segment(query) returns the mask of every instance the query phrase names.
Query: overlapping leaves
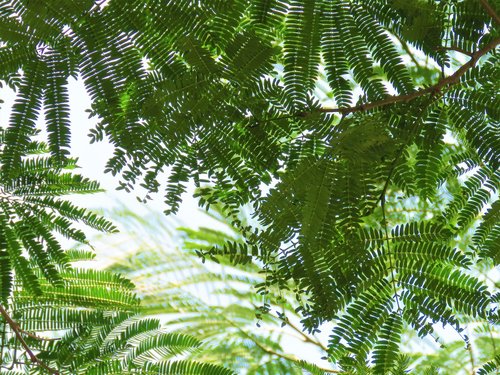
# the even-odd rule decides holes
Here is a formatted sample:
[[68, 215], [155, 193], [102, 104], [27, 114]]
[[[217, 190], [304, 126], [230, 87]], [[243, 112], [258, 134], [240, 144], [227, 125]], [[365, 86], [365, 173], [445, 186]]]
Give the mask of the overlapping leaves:
[[[61, 196], [73, 194], [88, 194], [101, 191], [98, 183], [85, 178], [70, 171], [76, 167], [76, 159], [68, 159], [61, 165], [56, 158], [46, 155], [49, 150], [45, 144], [37, 141], [28, 141], [26, 154], [20, 161], [13, 176], [3, 169], [0, 173], [0, 241], [2, 280], [1, 291], [2, 301], [6, 303], [12, 291], [13, 273], [21, 281], [26, 291], [34, 295], [42, 294], [42, 286], [35, 272], [36, 269], [43, 274], [44, 279], [55, 286], [63, 286], [61, 271], [70, 269], [68, 258], [61, 245], [60, 236], [83, 243], [87, 242], [85, 234], [75, 223], [80, 222], [99, 231], [111, 232], [116, 229], [109, 221], [87, 210], [77, 207], [67, 200], [61, 199]], [[2, 157], [8, 153], [9, 131], [0, 135], [0, 144], [4, 147], [1, 152]], [[2, 167], [6, 165], [2, 158]]]
[[[201, 342], [191, 336], [166, 330], [157, 319], [147, 319], [139, 316], [139, 299], [135, 296], [134, 285], [127, 279], [115, 273], [78, 268], [75, 263], [73, 270], [60, 274], [63, 286], [52, 286], [38, 277], [44, 293], [40, 297], [34, 297], [21, 284], [17, 285], [10, 300], [9, 308], [16, 323], [16, 328], [3, 322], [2, 345], [2, 365], [11, 372], [35, 370], [43, 373], [104, 375], [109, 374], [141, 374], [153, 372], [157, 374], [200, 374], [229, 375], [234, 373], [215, 364], [184, 360], [181, 356], [199, 349]], [[26, 348], [20, 343], [12, 329], [19, 330], [30, 350], [37, 352], [38, 363], [34, 363], [25, 352]], [[82, 251], [70, 251], [68, 256], [72, 262], [92, 259], [93, 254]]]
[[[21, 250], [21, 244], [51, 283], [59, 283], [55, 264], [64, 264], [63, 256], [43, 227], [78, 238], [65, 219], [49, 216], [47, 209], [70, 219], [81, 219], [104, 230], [106, 226], [78, 209], [54, 199], [63, 183], [89, 187], [89, 183], [47, 174], [34, 173], [30, 181], [19, 181], [22, 175], [32, 173], [26, 161], [38, 116], [45, 108], [50, 152], [57, 169], [67, 165], [69, 130], [65, 84], [70, 76], [81, 74], [93, 103], [91, 113], [101, 121], [92, 133], [93, 141], [108, 137], [115, 149], [106, 171], [123, 176], [119, 187], [130, 191], [139, 183], [151, 193], [164, 189], [169, 212], [176, 212], [188, 182], [210, 185], [198, 191], [201, 205], [223, 204], [225, 214], [244, 230], [245, 243], [229, 243], [204, 253], [212, 257], [228, 254], [238, 262], [257, 257], [270, 272], [268, 283], [281, 286], [292, 280], [297, 284], [305, 326], [312, 331], [324, 320], [355, 320], [352, 328], [339, 327], [331, 339], [339, 344], [331, 357], [362, 362], [380, 338], [388, 343], [386, 349], [377, 348], [376, 368], [385, 371], [395, 362], [394, 344], [398, 339], [400, 317], [423, 335], [432, 332], [432, 324], [438, 321], [457, 327], [456, 313], [485, 317], [493, 311], [489, 290], [466, 270], [481, 259], [498, 261], [497, 201], [499, 156], [497, 98], [499, 80], [497, 14], [488, 1], [388, 1], [384, 0], [248, 1], [159, 1], [57, 2], [11, 0], [0, 2], [0, 55], [3, 63], [0, 77], [18, 91], [2, 152], [2, 185], [23, 197], [21, 202], [3, 205], [2, 280], [7, 286], [13, 268], [30, 291], [38, 294], [40, 287]], [[243, 227], [237, 216], [240, 206], [252, 202], [261, 228]], [[323, 74], [330, 88], [328, 103], [321, 103], [315, 95], [316, 83]], [[414, 54], [417, 48], [434, 67], [421, 66]], [[402, 57], [412, 60], [421, 76], [412, 76]], [[389, 224], [390, 212], [399, 209], [405, 219]], [[474, 246], [457, 246], [471, 230]], [[172, 172], [164, 188], [158, 179], [168, 167]], [[471, 59], [466, 63], [452, 61], [458, 53]], [[52, 196], [36, 196], [37, 189]], [[262, 183], [273, 189], [262, 191]]]

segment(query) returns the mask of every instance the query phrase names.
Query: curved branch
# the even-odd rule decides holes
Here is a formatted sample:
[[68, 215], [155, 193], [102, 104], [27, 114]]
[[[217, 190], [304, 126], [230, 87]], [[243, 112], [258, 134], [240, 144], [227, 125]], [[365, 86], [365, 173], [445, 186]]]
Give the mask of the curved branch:
[[[260, 349], [264, 352], [270, 355], [274, 356], [288, 360], [292, 362], [298, 363], [300, 359], [298, 359], [293, 356], [281, 353], [278, 352], [272, 349], [267, 347], [262, 344], [252, 336], [239, 327], [237, 328], [242, 334], [253, 342]], [[324, 372], [338, 374], [342, 374], [343, 372], [339, 370], [335, 370], [321, 367], [317, 366], [320, 370]]]
[[[43, 362], [35, 355], [26, 342], [23, 337], [21, 333], [27, 333], [21, 329], [18, 323], [13, 320], [1, 304], [0, 306], [0, 313], [3, 317], [12, 330], [29, 357], [32, 363], [44, 369], [50, 373], [55, 375], [59, 375], [58, 371], [50, 367]], [[38, 340], [41, 338], [36, 336]]]
[[[418, 90], [409, 94], [394, 96], [389, 96], [384, 99], [355, 106], [351, 107], [337, 108], [321, 108], [313, 111], [312, 113], [316, 112], [329, 113], [336, 113], [347, 114], [360, 111], [364, 111], [397, 103], [408, 102], [425, 95], [438, 93], [442, 90], [458, 83], [460, 79], [470, 68], [474, 67], [478, 60], [483, 56], [497, 47], [500, 43], [500, 38], [495, 38], [481, 49], [471, 54], [471, 59], [451, 75], [441, 80], [436, 84], [432, 86]], [[302, 113], [298, 115], [304, 117], [311, 113]]]
[[497, 24], [500, 24], [500, 17], [493, 8], [488, 2], [487, 0], [479, 0], [481, 4], [486, 11]]

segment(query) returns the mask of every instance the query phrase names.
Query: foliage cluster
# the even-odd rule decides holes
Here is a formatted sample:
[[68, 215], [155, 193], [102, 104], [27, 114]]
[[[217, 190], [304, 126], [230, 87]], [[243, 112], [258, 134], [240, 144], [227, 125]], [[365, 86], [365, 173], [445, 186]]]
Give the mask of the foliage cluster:
[[[149, 213], [141, 217], [127, 209], [109, 213], [109, 217], [116, 217], [124, 231], [114, 236], [104, 235], [94, 239], [95, 243], [105, 254], [117, 249], [123, 255], [118, 258], [113, 257], [109, 270], [123, 274], [134, 282], [142, 300], [142, 311], [147, 314], [162, 314], [168, 326], [179, 332], [190, 334], [202, 339], [205, 344], [201, 352], [193, 353], [189, 358], [217, 363], [221, 363], [239, 373], [256, 374], [302, 374], [308, 370], [313, 374], [335, 373], [332, 367], [320, 360], [328, 355], [328, 333], [332, 329], [331, 324], [322, 325], [322, 334], [310, 334], [300, 330], [300, 316], [296, 310], [299, 305], [292, 292], [272, 288], [266, 296], [255, 295], [254, 286], [265, 282], [265, 275], [257, 265], [250, 263], [234, 265], [223, 257], [219, 264], [207, 259], [203, 264], [197, 258], [196, 251], [209, 249], [215, 246], [221, 246], [228, 241], [239, 242], [245, 241], [238, 229], [229, 225], [217, 211], [210, 214], [218, 228], [176, 228], [159, 214]], [[418, 375], [436, 373], [443, 375], [470, 374], [475, 367], [494, 358], [500, 344], [499, 327], [480, 319], [471, 320], [465, 316], [458, 316], [459, 321], [466, 329], [470, 345], [468, 349], [458, 334], [449, 334], [436, 343], [431, 340], [423, 341], [411, 333], [411, 327], [404, 327], [397, 367], [400, 373], [404, 370], [412, 369], [411, 374]], [[173, 240], [180, 235], [182, 251], [172, 248]], [[356, 373], [374, 373], [369, 367], [357, 369]], [[476, 271], [483, 276], [489, 271], [488, 266]], [[259, 309], [265, 303], [266, 311]], [[296, 348], [294, 355], [290, 348]]]
[[[55, 373], [229, 373], [220, 366], [175, 357], [200, 344], [193, 337], [164, 331], [156, 320], [133, 318], [139, 306], [127, 279], [112, 273], [81, 270], [72, 264], [89, 253], [64, 251], [59, 236], [86, 243], [85, 236], [73, 221], [106, 231], [115, 229], [109, 222], [60, 198], [65, 194], [97, 192], [98, 184], [68, 171], [77, 164], [71, 156], [67, 82], [72, 77], [81, 77], [93, 103], [89, 113], [100, 121], [91, 134], [92, 142], [108, 138], [115, 151], [105, 170], [120, 177], [119, 188], [131, 191], [136, 185], [146, 190], [144, 202], [163, 190], [168, 213], [177, 211], [188, 183], [194, 182], [201, 207], [219, 206], [243, 238], [199, 250], [201, 258], [258, 266], [266, 275], [257, 292], [267, 297], [276, 290], [296, 296], [296, 311], [307, 334], [314, 334], [325, 321], [333, 323], [327, 357], [347, 372], [402, 373], [399, 349], [404, 327], [409, 327], [421, 337], [434, 336], [437, 323], [454, 328], [468, 345], [468, 337], [462, 334], [464, 320], [480, 320], [488, 326], [498, 325], [500, 292], [475, 271], [500, 262], [499, 185], [500, 173], [498, 28], [500, 21], [496, 5], [486, 0], [171, 0], [1, 0], [0, 5], [0, 81], [16, 90], [17, 98], [0, 139], [0, 271], [3, 326], [2, 360], [13, 374], [27, 362], [16, 357], [17, 350], [34, 365], [32, 371]], [[44, 114], [47, 143], [37, 141], [36, 121]], [[249, 225], [238, 216], [243, 205], [251, 205], [255, 224]], [[500, 361], [497, 355], [477, 373], [494, 372]], [[48, 331], [62, 340], [43, 340], [29, 330]], [[320, 83], [328, 87], [325, 98], [317, 94]], [[430, 62], [423, 65], [415, 50]], [[269, 313], [267, 302], [260, 309]]]

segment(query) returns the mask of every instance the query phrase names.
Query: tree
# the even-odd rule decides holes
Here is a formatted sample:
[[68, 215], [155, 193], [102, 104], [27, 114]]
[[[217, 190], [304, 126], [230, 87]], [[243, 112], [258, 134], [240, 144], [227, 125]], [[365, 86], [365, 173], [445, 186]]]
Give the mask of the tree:
[[[223, 258], [217, 263], [206, 258], [202, 263], [196, 252], [222, 246], [228, 241], [239, 243], [245, 240], [238, 229], [226, 222], [217, 208], [209, 213], [220, 229], [202, 227], [197, 230], [183, 227], [175, 229], [175, 223], [167, 221], [158, 213], [149, 212], [140, 216], [124, 207], [106, 214], [115, 219], [123, 231], [115, 236], [104, 235], [92, 239], [110, 264], [106, 269], [124, 275], [133, 281], [142, 299], [141, 310], [144, 314], [161, 316], [167, 326], [202, 339], [205, 343], [201, 351], [191, 354], [190, 358], [223, 364], [237, 373], [260, 375], [267, 374], [302, 374], [304, 370], [315, 368], [317, 374], [340, 373], [339, 367], [320, 364], [320, 358], [328, 355], [326, 333], [332, 329], [330, 323], [320, 327], [323, 333], [320, 337], [303, 332], [300, 328], [299, 317], [295, 310], [299, 306], [292, 291], [271, 289], [262, 297], [254, 291], [265, 282], [265, 273], [252, 261], [236, 265]], [[467, 326], [468, 348], [459, 336], [445, 337], [438, 343], [428, 342], [424, 345], [412, 332], [411, 327], [405, 327], [402, 334], [401, 354], [398, 360], [398, 369], [412, 369], [411, 374], [429, 374], [433, 369], [443, 375], [470, 374], [471, 369], [494, 357], [500, 342], [498, 329], [485, 320], [458, 316], [458, 321]], [[486, 267], [477, 271], [478, 276], [485, 277], [490, 270]], [[242, 213], [241, 220], [247, 222], [249, 218]], [[288, 352], [293, 346], [295, 354]]]
[[[197, 197], [203, 207], [218, 205], [244, 236], [244, 242], [230, 242], [199, 253], [209, 259], [227, 256], [235, 263], [255, 260], [268, 273], [261, 292], [292, 289], [300, 303], [297, 311], [308, 334], [327, 321], [334, 323], [329, 348], [329, 360], [360, 372], [369, 363], [375, 373], [397, 373], [401, 332], [406, 324], [421, 336], [433, 335], [437, 322], [463, 331], [458, 315], [498, 324], [498, 288], [469, 271], [489, 262], [494, 265], [500, 263], [498, 209], [499, 160], [498, 31], [499, 18], [496, 6], [485, 0], [310, 0], [208, 0], [44, 1], [0, 1], [0, 79], [18, 92], [1, 153], [3, 217], [1, 244], [4, 280], [16, 278], [27, 293], [44, 296], [35, 272], [56, 288], [70, 259], [46, 238], [53, 231], [69, 230], [69, 220], [81, 219], [87, 214], [52, 197], [69, 191], [74, 177], [58, 177], [71, 162], [69, 145], [70, 133], [66, 86], [69, 77], [82, 77], [92, 101], [91, 115], [100, 118], [91, 141], [108, 138], [116, 150], [105, 171], [121, 176], [118, 187], [130, 191], [138, 184], [147, 191], [144, 201], [163, 189], [168, 213], [177, 211], [188, 181], [199, 187]], [[51, 172], [34, 173], [30, 165], [36, 121], [43, 109]], [[250, 203], [257, 225], [246, 225], [237, 218], [241, 207]], [[321, 80], [328, 88], [326, 98], [319, 98], [315, 89]], [[45, 205], [29, 197], [41, 187]], [[7, 305], [15, 290], [9, 287], [2, 295]], [[169, 170], [168, 182], [162, 187], [162, 174]], [[51, 220], [47, 215], [58, 211], [62, 218]], [[83, 190], [90, 188], [87, 182], [78, 181]], [[415, 49], [430, 63], [414, 56]], [[494, 358], [485, 368], [496, 367]], [[28, 191], [17, 188], [28, 183]], [[33, 213], [41, 216], [33, 223]]]
[[[117, 231], [110, 222], [59, 197], [73, 193], [85, 194], [99, 192], [99, 184], [67, 171], [76, 167], [76, 160], [68, 159], [62, 164], [52, 157], [44, 156], [49, 150], [44, 143], [33, 141], [28, 144], [28, 152], [19, 163], [17, 175], [11, 178], [0, 172], [0, 219], [1, 223], [0, 240], [1, 257], [0, 268], [0, 307], [1, 323], [0, 356], [1, 372], [11, 374], [31, 373], [60, 374], [134, 374], [157, 373], [230, 375], [234, 373], [214, 364], [185, 360], [181, 355], [198, 348], [202, 343], [192, 336], [167, 331], [157, 319], [144, 319], [139, 316], [139, 301], [134, 292], [134, 285], [127, 279], [115, 273], [79, 268], [77, 262], [93, 259], [94, 253], [83, 250], [64, 250], [59, 237], [63, 236], [81, 243], [88, 243], [86, 235], [72, 223], [78, 221], [93, 228], [107, 233]], [[2, 133], [0, 145], [6, 147]]]
[[[219, 264], [209, 260], [201, 261], [195, 252], [223, 244], [228, 240], [242, 242], [238, 229], [226, 223], [218, 211], [210, 215], [219, 222], [220, 230], [209, 228], [178, 228], [174, 230], [159, 214], [149, 213], [142, 217], [124, 208], [107, 214], [117, 219], [124, 232], [115, 237], [104, 235], [94, 239], [94, 243], [106, 254], [118, 254], [110, 257], [111, 264], [105, 269], [124, 275], [133, 281], [142, 300], [141, 312], [149, 316], [160, 315], [168, 327], [203, 340], [204, 344], [202, 350], [191, 354], [190, 358], [224, 365], [239, 374], [302, 374], [301, 358], [288, 353], [282, 345], [294, 340], [299, 345], [303, 342], [318, 360], [327, 355], [326, 341], [305, 333], [300, 328], [300, 318], [295, 312], [297, 305], [293, 293], [274, 290], [265, 297], [258, 295], [253, 287], [266, 282], [258, 264], [249, 262], [235, 266], [223, 258]], [[179, 234], [182, 249], [175, 248]], [[265, 298], [267, 310], [260, 308]]]

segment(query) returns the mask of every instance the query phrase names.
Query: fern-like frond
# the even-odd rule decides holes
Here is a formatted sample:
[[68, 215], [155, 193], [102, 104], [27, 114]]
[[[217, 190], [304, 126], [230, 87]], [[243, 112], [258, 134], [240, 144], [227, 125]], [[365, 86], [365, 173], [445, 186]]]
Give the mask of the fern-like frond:
[[403, 326], [402, 317], [397, 313], [393, 313], [384, 324], [381, 329], [380, 339], [374, 349], [373, 357], [374, 355], [374, 374], [388, 374], [394, 369], [396, 364], [398, 361], [399, 348]]
[[[68, 201], [62, 200], [61, 196], [72, 194], [89, 194], [101, 191], [98, 183], [85, 178], [80, 175], [64, 171], [76, 168], [76, 160], [68, 158], [64, 159], [44, 156], [49, 148], [43, 143], [31, 141], [31, 130], [28, 137], [18, 145], [26, 148], [19, 154], [15, 175], [10, 175], [11, 172], [3, 170], [0, 174], [0, 211], [2, 250], [9, 254], [10, 260], [3, 263], [4, 300], [11, 294], [11, 288], [9, 282], [14, 271], [17, 278], [23, 282], [28, 293], [40, 294], [43, 288], [28, 263], [32, 262], [48, 281], [55, 286], [62, 287], [60, 271], [68, 267], [69, 261], [56, 235], [61, 234], [66, 237], [83, 243], [87, 241], [84, 231], [74, 226], [78, 220], [93, 228], [105, 231], [116, 231], [115, 227], [108, 221], [85, 209], [76, 207]], [[10, 151], [8, 145], [11, 130], [7, 130], [0, 138], [0, 142], [4, 147], [1, 152], [5, 157]], [[4, 167], [8, 166], [10, 162], [1, 162]], [[10, 272], [6, 267], [11, 266]]]
[[[249, 0], [107, 1], [1, 1], [0, 5], [0, 78], [17, 93], [0, 151], [0, 268], [4, 303], [22, 283], [26, 299], [49, 288], [54, 297], [68, 302], [60, 286], [69, 271], [69, 258], [57, 241], [56, 233], [85, 243], [85, 236], [73, 221], [104, 231], [115, 231], [111, 223], [62, 199], [62, 194], [96, 192], [99, 186], [63, 169], [76, 167], [69, 155], [70, 130], [66, 84], [70, 77], [81, 77], [92, 102], [90, 112], [99, 122], [91, 132], [93, 142], [107, 138], [114, 149], [105, 171], [121, 176], [118, 187], [130, 192], [137, 184], [146, 190], [144, 200], [163, 190], [168, 213], [177, 211], [190, 181], [195, 183], [200, 204], [207, 209], [219, 205], [242, 234], [195, 250], [207, 261], [216, 260], [226, 267], [231, 261], [252, 272], [259, 267], [265, 275], [256, 288], [266, 299], [273, 289], [294, 289], [304, 327], [313, 333], [325, 320], [334, 323], [332, 359], [360, 373], [369, 372], [374, 347], [378, 347], [377, 372], [398, 367], [394, 350], [384, 351], [377, 343], [391, 335], [395, 313], [422, 336], [433, 332], [435, 322], [451, 325], [460, 332], [459, 315], [485, 319], [496, 315], [492, 284], [477, 276], [484, 258], [498, 263], [497, 211], [500, 150], [498, 138], [498, 10], [493, 1], [369, 0]], [[97, 291], [94, 299], [85, 295], [85, 287], [74, 287], [70, 292], [86, 306], [97, 309], [113, 300], [123, 309], [131, 300], [116, 291]], [[126, 319], [117, 315], [105, 329], [75, 328], [65, 343], [79, 339], [95, 349], [111, 326]], [[73, 346], [69, 344], [61, 351], [65, 369], [89, 369], [88, 362], [97, 358], [90, 349], [85, 360], [71, 362]], [[171, 303], [149, 296], [156, 312], [163, 304], [170, 309], [203, 308], [202, 302], [185, 303], [178, 294]], [[48, 142], [33, 142], [44, 110]], [[244, 225], [238, 210], [251, 203], [255, 221]], [[263, 368], [286, 370], [286, 361], [262, 361]], [[120, 286], [121, 280], [102, 276], [102, 282]], [[96, 373], [105, 372], [108, 365], [94, 364]], [[82, 279], [100, 279], [96, 274], [81, 274]], [[119, 371], [114, 357], [108, 371]], [[174, 295], [170, 289], [158, 296]]]

